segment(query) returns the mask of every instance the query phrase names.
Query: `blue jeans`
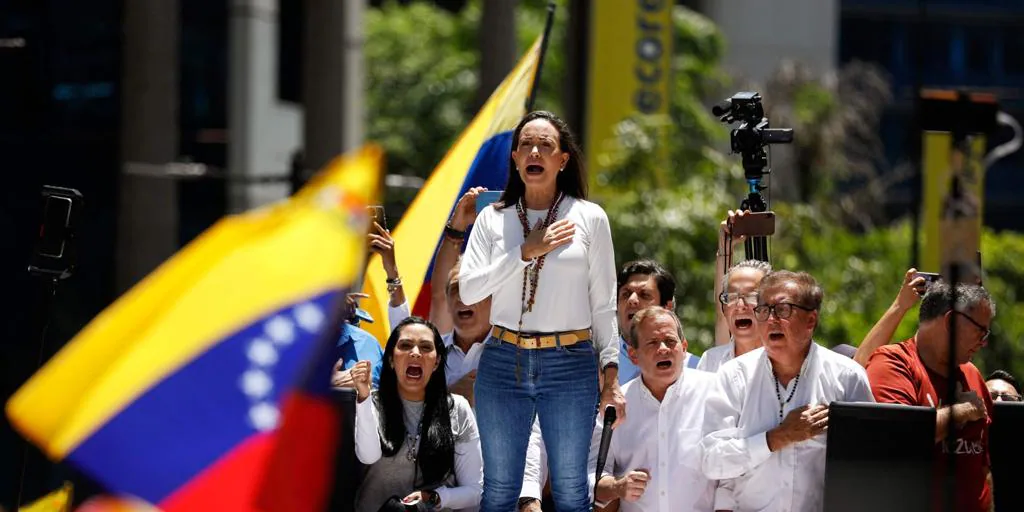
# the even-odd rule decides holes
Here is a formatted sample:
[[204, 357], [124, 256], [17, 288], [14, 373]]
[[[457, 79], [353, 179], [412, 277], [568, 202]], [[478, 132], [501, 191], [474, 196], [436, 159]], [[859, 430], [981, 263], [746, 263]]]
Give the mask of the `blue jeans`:
[[547, 453], [554, 502], [558, 512], [577, 512], [590, 511], [587, 471], [589, 450], [598, 406], [598, 362], [592, 342], [579, 343], [566, 347], [526, 350], [490, 337], [486, 341], [477, 372], [475, 387], [476, 415], [480, 434], [484, 465], [484, 482], [480, 512], [517, 512], [517, 503], [522, 487], [527, 447], [534, 417], [538, 416]]

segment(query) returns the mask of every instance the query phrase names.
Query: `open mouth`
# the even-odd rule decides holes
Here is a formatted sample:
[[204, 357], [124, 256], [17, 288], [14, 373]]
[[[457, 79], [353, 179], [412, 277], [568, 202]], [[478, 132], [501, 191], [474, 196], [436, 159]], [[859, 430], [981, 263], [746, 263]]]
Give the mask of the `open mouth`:
[[661, 370], [670, 369], [672, 366], [672, 361], [668, 360], [664, 361], [660, 361], [656, 363], [656, 367]]
[[785, 334], [781, 332], [777, 331], [773, 331], [768, 334], [768, 337], [770, 341], [781, 341], [785, 338]]
[[474, 315], [473, 309], [461, 309], [456, 312], [456, 316], [461, 320], [466, 320], [471, 319]]
[[739, 330], [745, 330], [749, 329], [753, 327], [753, 320], [749, 318], [739, 318], [734, 321], [734, 327]]
[[420, 379], [423, 375], [423, 371], [422, 367], [416, 366], [411, 364], [406, 370], [405, 374], [407, 378], [414, 379]]
[[528, 175], [536, 175], [543, 174], [544, 170], [543, 166], [536, 164], [531, 164], [526, 166], [526, 171]]
[[636, 313], [635, 312], [633, 313], [628, 313], [627, 316], [628, 321], [632, 321]]

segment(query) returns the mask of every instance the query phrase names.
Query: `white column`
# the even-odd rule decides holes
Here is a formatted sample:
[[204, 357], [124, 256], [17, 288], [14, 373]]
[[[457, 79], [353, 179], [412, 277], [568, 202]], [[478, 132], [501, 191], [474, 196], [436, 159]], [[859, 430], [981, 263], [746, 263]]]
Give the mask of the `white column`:
[[[278, 58], [277, 46], [278, 0], [231, 0], [230, 25], [228, 133], [229, 152], [228, 163], [229, 175], [233, 181], [228, 186], [228, 208], [232, 213], [261, 206], [287, 197], [289, 193], [288, 175], [293, 152], [298, 148], [301, 122], [301, 111], [295, 106], [284, 103], [278, 99], [276, 78]], [[257, 183], [250, 180], [281, 178], [277, 183]]]

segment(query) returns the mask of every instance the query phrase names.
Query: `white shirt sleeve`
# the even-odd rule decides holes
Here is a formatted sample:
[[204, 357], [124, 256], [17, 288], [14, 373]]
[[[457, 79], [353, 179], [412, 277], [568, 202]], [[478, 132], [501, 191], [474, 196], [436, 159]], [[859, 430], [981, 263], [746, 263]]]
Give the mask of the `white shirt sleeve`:
[[490, 224], [490, 219], [501, 214], [491, 207], [481, 212], [471, 232], [468, 244], [462, 259], [459, 276], [459, 290], [461, 300], [468, 305], [475, 304], [485, 299], [503, 286], [509, 283], [533, 261], [523, 261], [521, 257], [521, 244], [510, 248], [496, 258], [492, 258], [492, 250], [494, 243], [494, 238], [498, 236]]
[[708, 360], [707, 356], [708, 352], [706, 350], [700, 358], [697, 364], [696, 369], [703, 371], [707, 371]]
[[616, 314], [616, 272], [610, 226], [606, 213], [597, 205], [593, 205], [594, 211], [590, 219], [591, 240], [587, 252], [589, 267], [589, 292], [593, 338], [599, 356], [601, 368], [618, 360], [619, 350], [617, 343], [619, 339]]
[[455, 447], [455, 471], [456, 487], [440, 487], [435, 489], [440, 499], [442, 508], [458, 510], [477, 507], [480, 502], [482, 493], [483, 473], [482, 455], [479, 436], [474, 415], [467, 401], [461, 397], [453, 396], [456, 405], [458, 422]]
[[748, 436], [737, 424], [743, 404], [744, 392], [744, 383], [735, 377], [735, 371], [720, 372], [717, 376], [717, 386], [706, 401], [703, 432], [704, 436], [701, 442], [702, 456], [702, 470], [708, 479], [716, 480], [736, 478], [755, 468], [769, 459], [771, 454], [767, 444], [766, 431]]
[[366, 465], [371, 465], [378, 461], [382, 455], [379, 433], [379, 422], [377, 410], [372, 395], [361, 403], [357, 402], [356, 408], [355, 429], [354, 435], [355, 441], [355, 452], [360, 462]]
[[389, 306], [388, 311], [388, 315], [390, 330], [388, 331], [389, 335], [397, 326], [400, 322], [411, 316], [410, 308], [407, 300], [398, 306], [394, 307]]
[[527, 449], [526, 462], [522, 489], [519, 497], [525, 497], [541, 499], [543, 487], [547, 479], [547, 455], [539, 424], [539, 420], [535, 418], [532, 428]]
[[875, 402], [875, 401], [865, 369], [859, 366], [847, 374], [845, 386], [847, 390], [845, 400], [852, 402]]

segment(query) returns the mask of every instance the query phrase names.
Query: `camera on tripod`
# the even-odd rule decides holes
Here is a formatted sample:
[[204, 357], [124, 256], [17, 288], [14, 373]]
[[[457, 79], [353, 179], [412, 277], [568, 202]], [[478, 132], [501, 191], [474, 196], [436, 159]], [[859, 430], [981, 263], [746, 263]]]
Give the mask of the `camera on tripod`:
[[726, 124], [741, 123], [739, 127], [731, 131], [731, 150], [742, 155], [745, 175], [748, 179], [762, 177], [768, 164], [767, 154], [764, 149], [769, 144], [791, 143], [793, 139], [793, 129], [770, 128], [768, 120], [764, 115], [761, 95], [756, 92], [739, 92], [712, 107], [712, 113]]
[[740, 92], [713, 106], [712, 113], [726, 124], [741, 123], [739, 127], [731, 130], [731, 152], [741, 154], [745, 177], [748, 187], [748, 196], [742, 201], [740, 209], [753, 212], [746, 216], [746, 223], [758, 225], [756, 229], [740, 230], [738, 226], [734, 226], [738, 234], [745, 234], [750, 236], [745, 242], [746, 253], [748, 258], [769, 262], [766, 237], [774, 233], [775, 219], [774, 214], [770, 211], [760, 192], [766, 188], [761, 185], [762, 176], [768, 173], [768, 158], [765, 147], [771, 144], [789, 143], [793, 141], [793, 130], [789, 128], [782, 129], [770, 128], [768, 120], [765, 116], [760, 94], [756, 92]]

